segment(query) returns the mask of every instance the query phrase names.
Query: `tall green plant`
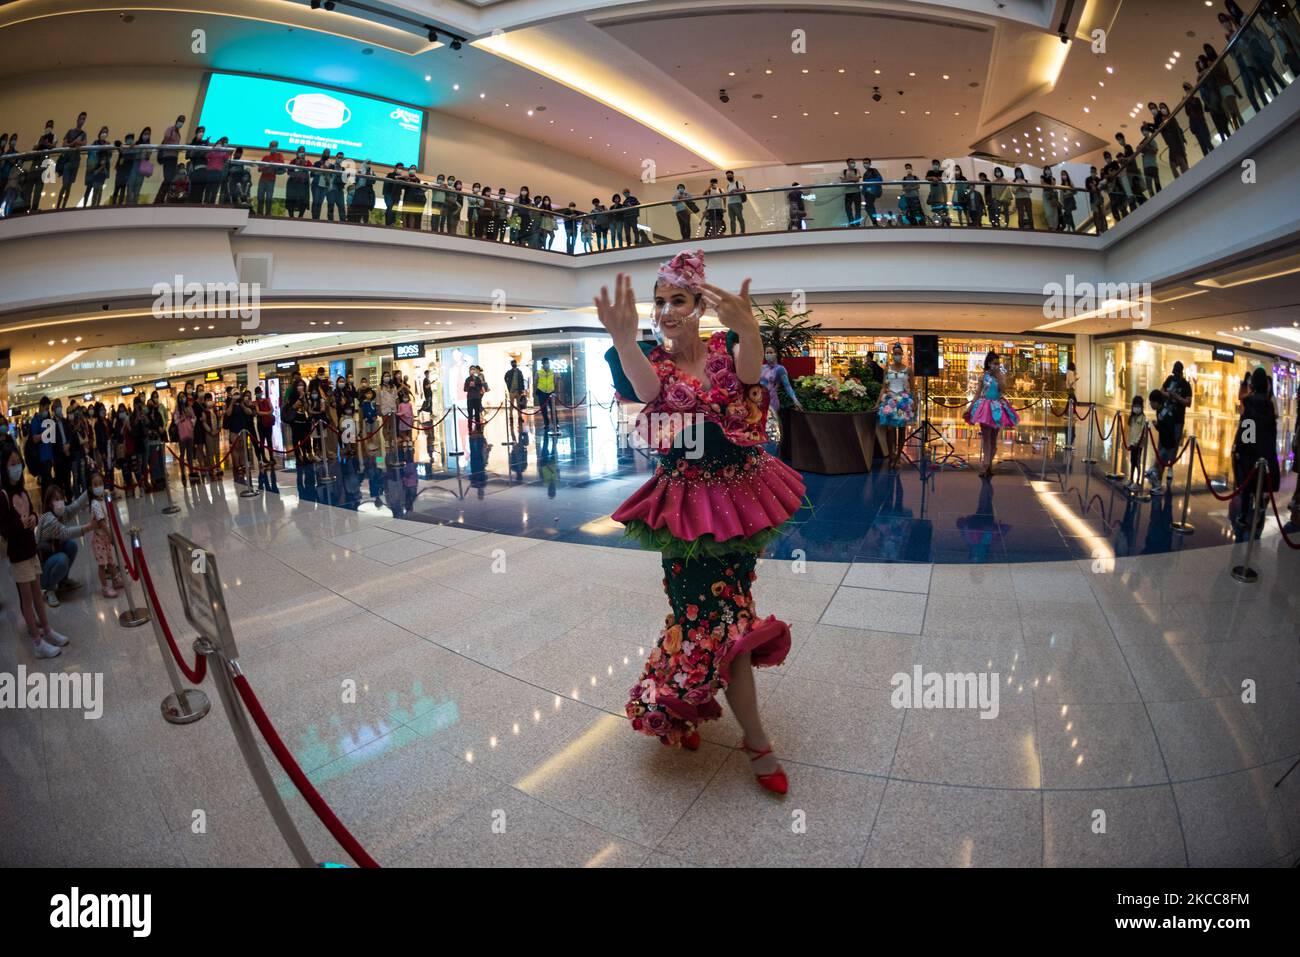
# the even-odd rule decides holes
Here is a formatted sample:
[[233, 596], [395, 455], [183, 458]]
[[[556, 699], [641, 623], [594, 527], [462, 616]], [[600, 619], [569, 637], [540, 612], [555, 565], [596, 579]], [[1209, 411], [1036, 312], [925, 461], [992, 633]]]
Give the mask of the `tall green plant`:
[[813, 324], [806, 319], [812, 314], [810, 310], [794, 313], [790, 312], [788, 305], [783, 299], [778, 298], [765, 308], [753, 303], [754, 312], [759, 320], [764, 346], [772, 348], [776, 353], [778, 360], [801, 355], [805, 347], [811, 348], [822, 328], [821, 323]]

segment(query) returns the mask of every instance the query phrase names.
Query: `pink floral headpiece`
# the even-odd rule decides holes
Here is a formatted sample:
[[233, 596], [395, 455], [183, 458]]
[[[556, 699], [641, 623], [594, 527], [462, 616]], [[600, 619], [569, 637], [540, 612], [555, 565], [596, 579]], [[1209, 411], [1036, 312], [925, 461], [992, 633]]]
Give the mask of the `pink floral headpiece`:
[[670, 260], [659, 267], [656, 283], [661, 282], [696, 293], [700, 292], [705, 281], [703, 249], [692, 252], [683, 252], [676, 255]]

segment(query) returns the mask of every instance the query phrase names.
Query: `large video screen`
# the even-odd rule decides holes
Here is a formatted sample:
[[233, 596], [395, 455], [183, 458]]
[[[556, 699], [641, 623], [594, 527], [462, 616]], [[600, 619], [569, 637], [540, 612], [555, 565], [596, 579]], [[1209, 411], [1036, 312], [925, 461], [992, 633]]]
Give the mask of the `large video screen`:
[[206, 128], [206, 135], [212, 142], [225, 135], [232, 145], [264, 150], [271, 140], [277, 140], [281, 151], [290, 154], [301, 144], [311, 154], [342, 149], [348, 157], [384, 165], [419, 163], [424, 123], [424, 111], [402, 104], [287, 80], [215, 72], [210, 75], [197, 122]]

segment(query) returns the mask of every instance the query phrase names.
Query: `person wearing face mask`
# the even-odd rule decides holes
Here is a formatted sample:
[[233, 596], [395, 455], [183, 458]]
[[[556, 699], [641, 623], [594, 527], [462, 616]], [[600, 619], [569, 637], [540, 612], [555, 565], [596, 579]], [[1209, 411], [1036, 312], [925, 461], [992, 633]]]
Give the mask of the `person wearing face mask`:
[[82, 202], [83, 207], [97, 207], [101, 204], [104, 185], [108, 180], [112, 156], [112, 148], [108, 138], [108, 127], [101, 127], [93, 145], [96, 148], [88, 150], [87, 172], [85, 183], [85, 192]]
[[[663, 344], [638, 342], [639, 316], [630, 278], [619, 274], [612, 302], [607, 287], [595, 301], [598, 318], [615, 342], [606, 354], [618, 396], [646, 404], [637, 421], [654, 424], [644, 434], [660, 455], [654, 475], [612, 514], [630, 537], [661, 554], [664, 584], [672, 609], [639, 680], [631, 688], [625, 710], [635, 731], [657, 738], [665, 745], [695, 750], [700, 746], [699, 724], [722, 716], [716, 693], [723, 691], [744, 733], [742, 744], [759, 785], [776, 794], [786, 795], [789, 786], [760, 720], [753, 668], [781, 664], [790, 649], [790, 628], [773, 616], [759, 620], [751, 590], [759, 555], [802, 504], [805, 488], [800, 474], [763, 450], [768, 393], [760, 381], [764, 343], [750, 303], [748, 278], [736, 295], [706, 283], [702, 251], [682, 253], [660, 267], [654, 291], [654, 314]], [[713, 309], [724, 328], [706, 341], [699, 336], [700, 319], [706, 308]]]
[[[846, 225], [852, 228], [860, 227], [862, 223], [862, 193], [860, 185], [861, 179], [861, 173], [857, 168], [855, 159], [849, 157], [846, 161], [846, 167], [840, 172], [839, 183], [845, 184], [843, 198], [846, 221]], [[728, 173], [728, 180], [732, 175]]]
[[764, 348], [764, 359], [759, 382], [766, 388], [769, 397], [766, 421], [766, 430], [769, 441], [777, 443], [780, 439], [779, 414], [782, 393], [788, 397], [791, 406], [800, 411], [804, 410], [792, 386], [786, 369], [778, 360], [775, 349], [769, 345]]
[[311, 162], [308, 158], [304, 147], [299, 146], [294, 156], [289, 162], [293, 169], [288, 170], [285, 193], [285, 205], [288, 216], [292, 217], [303, 218], [309, 202], [309, 186]]
[[16, 447], [8, 447], [2, 464], [3, 473], [0, 477], [0, 537], [5, 541], [10, 570], [18, 596], [21, 614], [25, 622], [33, 653], [38, 658], [51, 658], [60, 654], [68, 639], [52, 629], [49, 623], [40, 581], [41, 569], [35, 532], [39, 518], [25, 487], [23, 476], [23, 463]]
[[[73, 440], [70, 426], [64, 414], [63, 402], [57, 399], [52, 403], [51, 416], [56, 426], [54, 433], [54, 441], [50, 443], [53, 456], [52, 483], [66, 489], [70, 486], [72, 458], [72, 444]], [[48, 486], [42, 486], [42, 495], [46, 491]]]
[[116, 563], [109, 518], [107, 510], [109, 505], [105, 497], [104, 477], [96, 473], [91, 476], [91, 497], [90, 501], [92, 554], [96, 563], [101, 591], [105, 598], [115, 598], [124, 585], [121, 575]]
[[888, 453], [888, 468], [895, 471], [899, 468], [900, 460], [903, 453], [903, 439], [905, 431], [915, 419], [915, 410], [911, 369], [904, 360], [904, 351], [901, 343], [895, 342], [891, 350], [891, 360], [884, 372], [883, 386], [877, 406], [878, 422], [885, 429]]
[[473, 364], [463, 385], [466, 397], [468, 428], [472, 432], [481, 432], [483, 425], [483, 398], [489, 388], [479, 366]]
[[385, 455], [390, 455], [396, 446], [396, 424], [395, 419], [397, 403], [398, 390], [390, 373], [383, 373], [378, 398], [379, 413], [382, 421]]
[[182, 393], [178, 398], [172, 419], [178, 445], [178, 460], [181, 483], [186, 485], [187, 477], [190, 484], [196, 484], [199, 478], [194, 470], [195, 426], [195, 415], [189, 404], [188, 397]]
[[332, 168], [331, 153], [329, 149], [323, 149], [318, 160], [311, 164], [318, 172], [311, 173], [310, 190], [310, 197], [311, 213], [313, 220], [319, 220], [329, 187], [327, 181], [329, 175], [328, 170]]
[[[623, 217], [625, 233], [625, 243], [629, 246], [642, 244], [643, 238], [639, 228], [639, 199], [631, 193], [630, 189], [626, 188], [622, 192], [624, 210]], [[741, 219], [743, 228], [743, 215]]]
[[80, 583], [68, 576], [78, 553], [76, 540], [94, 528], [93, 520], [78, 524], [70, 520], [88, 503], [89, 491], [85, 492], [69, 503], [62, 489], [52, 485], [45, 495], [45, 510], [40, 519], [36, 531], [38, 554], [41, 565], [41, 586], [47, 606], [56, 607], [60, 604], [59, 593], [80, 587]]
[[[163, 171], [162, 182], [153, 202], [157, 204], [166, 202], [174, 179], [178, 163], [178, 151], [174, 149], [159, 149], [158, 154], [158, 159]], [[175, 123], [164, 130], [161, 141], [161, 145], [166, 146], [181, 144], [181, 131], [186, 119], [184, 115], [180, 115], [176, 119]]]

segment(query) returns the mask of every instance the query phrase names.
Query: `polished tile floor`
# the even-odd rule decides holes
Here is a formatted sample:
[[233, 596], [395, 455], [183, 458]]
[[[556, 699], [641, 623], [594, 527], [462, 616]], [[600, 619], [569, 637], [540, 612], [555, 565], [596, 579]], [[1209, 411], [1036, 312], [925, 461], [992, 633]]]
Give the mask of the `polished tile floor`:
[[[169, 621], [187, 634], [167, 556], [165, 533], [179, 531], [216, 552], [244, 671], [298, 760], [344, 821], [382, 865], [1278, 866], [1300, 856], [1300, 769], [1274, 787], [1300, 755], [1300, 558], [1272, 534], [1257, 543], [1258, 584], [1241, 585], [1228, 574], [1246, 548], [1230, 542], [1151, 555], [966, 563], [765, 560], [758, 571], [758, 609], [790, 621], [795, 639], [787, 663], [758, 677], [764, 718], [793, 784], [783, 801], [755, 786], [731, 716], [705, 726], [699, 752], [672, 751], [631, 732], [620, 712], [667, 609], [654, 554], [396, 517], [366, 496], [347, 509], [297, 495], [294, 475], [281, 474], [281, 494], [241, 499], [229, 483], [182, 496], [179, 515], [160, 515], [161, 498], [123, 503], [140, 530]], [[35, 662], [13, 627], [13, 584], [1, 584], [0, 671], [102, 672], [107, 705], [99, 721], [61, 710], [0, 710], [0, 863], [7, 865], [287, 865], [292, 863], [241, 759], [210, 678], [211, 715], [191, 727], [165, 725], [157, 707], [169, 688], [151, 628], [120, 628], [114, 603], [94, 594], [84, 555], [74, 573], [88, 584], [50, 614], [72, 643], [58, 660]], [[996, 672], [997, 718], [968, 709], [898, 709], [891, 702], [893, 675]], [[323, 860], [346, 859], [277, 769], [274, 776], [313, 853]], [[1013, 514], [1009, 481], [994, 480], [995, 514]]]
[[[1141, 501], [1105, 479], [1112, 453], [1108, 443], [1095, 442], [1094, 465], [1083, 462], [1089, 451], [1081, 431], [1078, 450], [1066, 450], [1064, 428], [1047, 425], [1004, 433], [994, 481], [982, 481], [966, 461], [978, 463], [978, 436], [968, 427], [945, 426], [954, 448], [944, 467], [919, 470], [913, 463], [889, 473], [880, 461], [870, 474], [831, 476], [806, 474], [807, 504], [768, 554], [776, 559], [802, 556], [810, 560], [934, 563], [1019, 563], [1161, 554], [1234, 542], [1243, 537], [1233, 524], [1241, 502], [1221, 503], [1207, 489], [1200, 467], [1194, 471], [1187, 517], [1196, 532], [1183, 536], [1172, 528], [1182, 517], [1187, 458], [1176, 465], [1172, 492]], [[437, 466], [370, 459], [307, 469], [292, 478], [301, 496], [350, 508], [379, 499], [398, 517], [457, 525], [479, 531], [578, 544], [622, 546], [622, 529], [608, 515], [649, 476], [652, 465], [645, 455], [618, 442], [611, 413], [597, 408], [593, 414], [565, 414], [558, 435], [508, 432], [503, 413], [490, 421], [485, 435], [475, 435], [437, 436], [464, 454], [436, 458]], [[1209, 438], [1205, 458], [1212, 479], [1226, 478], [1221, 441]], [[1295, 476], [1287, 470], [1277, 499], [1284, 509], [1294, 489]], [[1277, 535], [1277, 525], [1270, 517], [1265, 535]], [[1289, 448], [1282, 451], [1283, 469], [1289, 468]], [[935, 444], [936, 455], [948, 449]]]

